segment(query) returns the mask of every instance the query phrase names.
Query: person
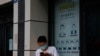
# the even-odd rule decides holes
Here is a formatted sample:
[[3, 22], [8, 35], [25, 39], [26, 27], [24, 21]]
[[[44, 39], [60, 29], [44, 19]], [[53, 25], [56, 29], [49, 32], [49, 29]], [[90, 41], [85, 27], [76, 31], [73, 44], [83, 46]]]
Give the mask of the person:
[[40, 47], [40, 48], [36, 50], [35, 55], [36, 56], [59, 56], [57, 51], [55, 47], [53, 46], [48, 46], [46, 37], [44, 36], [40, 36], [37, 41], [37, 42]]

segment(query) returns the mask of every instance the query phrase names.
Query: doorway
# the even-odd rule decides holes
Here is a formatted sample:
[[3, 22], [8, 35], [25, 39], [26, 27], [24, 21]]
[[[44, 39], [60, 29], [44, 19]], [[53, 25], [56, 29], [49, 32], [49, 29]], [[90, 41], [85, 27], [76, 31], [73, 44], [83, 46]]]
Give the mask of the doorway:
[[0, 5], [0, 56], [12, 56], [12, 52], [13, 50], [12, 51], [13, 46], [12, 45], [13, 41], [12, 43], [13, 35], [13, 3], [12, 2], [2, 5]]

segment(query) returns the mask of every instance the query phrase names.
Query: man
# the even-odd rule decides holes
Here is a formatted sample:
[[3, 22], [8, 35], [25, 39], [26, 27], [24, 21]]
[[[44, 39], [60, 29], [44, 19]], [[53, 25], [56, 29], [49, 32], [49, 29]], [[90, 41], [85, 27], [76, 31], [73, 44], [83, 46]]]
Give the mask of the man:
[[58, 56], [58, 53], [55, 47], [53, 46], [48, 46], [47, 44], [47, 40], [45, 36], [40, 36], [37, 41], [39, 46], [40, 46], [39, 50], [38, 48], [35, 54], [35, 56]]

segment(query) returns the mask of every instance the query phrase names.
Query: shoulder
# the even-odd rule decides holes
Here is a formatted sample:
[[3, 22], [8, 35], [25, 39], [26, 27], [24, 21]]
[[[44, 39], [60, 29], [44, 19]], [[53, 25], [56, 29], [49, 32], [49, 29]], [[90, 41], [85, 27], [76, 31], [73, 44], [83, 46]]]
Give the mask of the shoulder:
[[56, 49], [56, 47], [54, 46], [49, 46], [50, 49]]
[[55, 46], [50, 46], [49, 49], [50, 50], [55, 53], [57, 53], [57, 50]]
[[37, 49], [35, 53], [40, 53], [41, 51], [40, 47], [39, 49]]

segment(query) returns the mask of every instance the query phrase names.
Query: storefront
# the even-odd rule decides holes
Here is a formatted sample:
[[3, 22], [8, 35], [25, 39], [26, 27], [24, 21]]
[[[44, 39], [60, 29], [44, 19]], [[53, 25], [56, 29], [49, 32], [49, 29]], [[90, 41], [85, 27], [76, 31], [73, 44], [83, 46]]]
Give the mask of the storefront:
[[[93, 56], [97, 55], [98, 56], [100, 55], [99, 53], [100, 49], [98, 48], [100, 44], [99, 37], [100, 36], [99, 33], [100, 23], [99, 25], [100, 20], [99, 19], [100, 17], [98, 13], [100, 12], [100, 9], [98, 7], [100, 4], [100, 2], [96, 0], [97, 1], [87, 0], [83, 0], [85, 1], [81, 0], [82, 1], [77, 0], [57, 0], [54, 2], [55, 1], [51, 1], [55, 3], [51, 3], [51, 5], [49, 5], [50, 9], [48, 10], [50, 11], [49, 14], [50, 15], [49, 20], [50, 26], [49, 26], [51, 30], [49, 30], [49, 39], [52, 39], [50, 40], [49, 40], [49, 44], [52, 45], [56, 46], [56, 47], [58, 51], [60, 56]], [[51, 9], [52, 8], [54, 9]]]
[[79, 30], [80, 26], [79, 28], [79, 0], [59, 0], [55, 1], [54, 5], [53, 9], [54, 7], [54, 13], [53, 11], [54, 15], [53, 13], [54, 16], [52, 22], [54, 22], [54, 26], [52, 23], [53, 27], [53, 30], [54, 32], [52, 37], [55, 36], [53, 37], [55, 38], [51, 38], [55, 41], [53, 42], [56, 47], [58, 51], [60, 56], [79, 56], [80, 51], [79, 50], [80, 48], [79, 43], [79, 39], [80, 35]]
[[[99, 21], [100, 15], [99, 17], [100, 10], [99, 8], [100, 2], [98, 1], [84, 0], [84, 4], [82, 0], [81, 1], [77, 0], [40, 0], [23, 0], [17, 1], [19, 0], [14, 0], [13, 4], [11, 1], [10, 5], [11, 4], [9, 8], [10, 8], [10, 12], [7, 8], [8, 14], [3, 10], [2, 12], [0, 7], [0, 10], [4, 15], [3, 14], [4, 18], [11, 16], [3, 21], [11, 20], [10, 21], [10, 23], [0, 25], [0, 48], [0, 53], [2, 52], [1, 56], [3, 55], [4, 56], [35, 56], [35, 53], [36, 51], [39, 47], [37, 43], [37, 38], [42, 35], [47, 36], [49, 43], [47, 44], [55, 46], [57, 48], [59, 55], [60, 56], [92, 56], [92, 55], [96, 56], [100, 56], [99, 52], [100, 52], [99, 43], [98, 45], [100, 39], [99, 36], [100, 38], [100, 25], [100, 19]], [[4, 19], [1, 19], [0, 23], [1, 21]], [[11, 14], [8, 13], [12, 12], [11, 13]], [[0, 14], [2, 15], [1, 12]], [[13, 38], [13, 43], [12, 41]], [[98, 7], [96, 7], [97, 5]], [[5, 15], [7, 16], [4, 16]], [[1, 16], [0, 17], [2, 18]], [[13, 52], [13, 55], [12, 54]]]

